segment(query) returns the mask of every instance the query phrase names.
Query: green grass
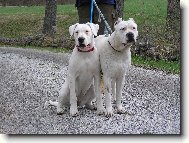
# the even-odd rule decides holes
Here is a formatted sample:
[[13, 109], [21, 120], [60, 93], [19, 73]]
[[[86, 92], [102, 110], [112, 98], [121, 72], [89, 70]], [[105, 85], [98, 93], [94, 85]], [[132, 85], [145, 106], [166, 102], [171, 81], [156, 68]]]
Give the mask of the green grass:
[[[153, 42], [160, 43], [164, 42], [163, 36], [166, 16], [167, 6], [167, 0], [126, 0], [124, 8], [124, 19], [127, 19], [131, 17], [134, 18], [138, 25], [139, 33], [140, 36], [147, 35]], [[30, 7], [0, 7], [0, 31], [1, 35], [0, 36], [11, 37], [11, 38], [24, 36], [28, 34], [29, 35], [35, 34], [41, 32], [44, 14], [45, 10], [44, 6], [32, 6]], [[68, 35], [68, 27], [72, 24], [78, 22], [77, 10], [74, 5], [58, 5], [57, 10], [57, 36], [60, 36], [62, 32]], [[30, 32], [26, 33], [26, 30]]]
[[[43, 19], [45, 14], [45, 10], [44, 6], [32, 6], [30, 7], [0, 7], [0, 20], [1, 18], [0, 25], [0, 36], [5, 37], [12, 38], [16, 38], [26, 36], [35, 35], [41, 33], [42, 33]], [[62, 36], [62, 34], [68, 35], [68, 30], [67, 30], [70, 25], [77, 22], [78, 20], [76, 8], [72, 5], [58, 5], [57, 10], [57, 30], [56, 37], [58, 37]]]
[[[166, 15], [167, 7], [167, 0], [126, 0], [125, 2], [125, 6], [124, 13], [125, 11], [125, 16], [126, 18], [128, 14], [129, 15], [139, 18], [144, 18], [143, 16], [151, 18], [155, 17], [158, 18], [156, 17], [160, 18], [163, 17], [163, 19]], [[155, 19], [158, 20], [160, 19]]]
[[[20, 6], [13, 7], [9, 7], [9, 6], [7, 7], [0, 7], [0, 15], [10, 15], [8, 16], [15, 15], [13, 16], [18, 15], [44, 15], [45, 13], [45, 7], [43, 6], [32, 6], [28, 7], [26, 6], [18, 7]], [[58, 5], [57, 8], [57, 13], [60, 14], [60, 13], [62, 14], [67, 13], [71, 14], [76, 13], [76, 7], [75, 9], [74, 5]]]
[[176, 61], [172, 62], [174, 61], [159, 60], [155, 60], [145, 59], [141, 57], [137, 56], [132, 56], [132, 61], [133, 65], [138, 66], [144, 67], [145, 68], [156, 69], [164, 71], [168, 73], [176, 74], [180, 74], [180, 61]]
[[7, 16], [15, 15], [13, 16], [18, 15], [24, 15], [28, 14], [35, 15], [41, 15], [45, 13], [45, 9], [44, 6], [37, 6], [25, 7], [27, 6], [21, 7], [17, 6], [15, 7], [11, 7], [7, 6], [9, 7], [1, 7], [0, 10], [0, 14], [3, 15], [9, 15]]

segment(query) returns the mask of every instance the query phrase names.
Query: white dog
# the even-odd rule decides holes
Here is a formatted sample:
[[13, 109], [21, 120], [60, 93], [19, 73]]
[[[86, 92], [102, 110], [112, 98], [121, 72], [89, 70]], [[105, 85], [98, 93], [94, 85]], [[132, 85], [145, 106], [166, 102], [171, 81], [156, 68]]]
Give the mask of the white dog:
[[116, 101], [117, 112], [120, 113], [124, 113], [125, 111], [121, 103], [121, 99], [123, 84], [124, 86], [125, 75], [128, 70], [130, 65], [131, 65], [131, 55], [130, 48], [135, 41], [136, 43], [136, 39], [138, 35], [137, 26], [137, 25], [131, 17], [128, 21], [123, 21], [120, 17], [117, 22], [116, 21], [114, 25], [115, 31], [108, 38], [103, 35], [98, 36], [95, 40], [96, 46], [100, 53], [100, 59], [101, 67], [103, 74], [105, 99], [106, 111], [106, 116], [112, 116], [113, 114], [111, 102], [111, 97], [110, 90], [112, 86], [112, 92], [113, 96]]
[[100, 67], [99, 54], [95, 46], [94, 41], [94, 34], [96, 37], [99, 27], [97, 24], [88, 23], [84, 24], [76, 24], [69, 27], [69, 31], [71, 36], [74, 35], [75, 41], [75, 48], [74, 48], [71, 56], [69, 61], [68, 72], [68, 76], [59, 93], [58, 102], [55, 102], [49, 101], [49, 104], [57, 106], [57, 114], [62, 114], [64, 111], [64, 106], [66, 105], [70, 105], [70, 115], [72, 116], [76, 116], [78, 115], [78, 111], [77, 106], [84, 106], [84, 105], [88, 108], [92, 109], [96, 108], [92, 105], [91, 101], [95, 99], [96, 96], [97, 102], [97, 113], [101, 115], [104, 111], [100, 90]]

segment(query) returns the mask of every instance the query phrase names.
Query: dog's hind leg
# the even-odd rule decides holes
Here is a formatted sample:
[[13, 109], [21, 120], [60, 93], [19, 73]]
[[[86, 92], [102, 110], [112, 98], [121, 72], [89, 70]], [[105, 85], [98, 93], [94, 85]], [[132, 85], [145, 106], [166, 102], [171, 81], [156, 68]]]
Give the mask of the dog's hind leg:
[[63, 114], [64, 110], [64, 106], [67, 105], [69, 105], [69, 101], [70, 95], [69, 97], [70, 92], [69, 87], [67, 83], [68, 82], [65, 82], [62, 87], [60, 91], [59, 92], [58, 102], [57, 109], [57, 113], [58, 115]]
[[80, 106], [84, 106], [85, 104], [85, 107], [92, 110], [96, 109], [96, 108], [93, 104], [92, 106], [92, 102], [95, 98], [94, 85], [91, 85], [90, 87], [84, 96], [82, 95], [79, 96], [81, 97], [77, 100], [79, 100], [78, 105]]
[[94, 93], [95, 91], [94, 95], [96, 96], [96, 102], [97, 110], [97, 114], [100, 115], [105, 113], [105, 108], [103, 107], [102, 96], [100, 91], [100, 72], [98, 72], [99, 74], [97, 74], [94, 78]]

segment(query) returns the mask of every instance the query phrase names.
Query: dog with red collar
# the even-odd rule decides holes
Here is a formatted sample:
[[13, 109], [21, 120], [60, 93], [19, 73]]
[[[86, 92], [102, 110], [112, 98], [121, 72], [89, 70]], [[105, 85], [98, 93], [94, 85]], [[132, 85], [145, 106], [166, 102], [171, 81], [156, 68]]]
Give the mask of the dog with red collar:
[[[102, 98], [100, 90], [100, 69], [99, 54], [96, 47], [95, 46], [94, 40], [94, 36], [97, 36], [97, 34], [99, 27], [97, 24], [90, 23], [82, 24], [77, 23], [69, 27], [69, 32], [71, 36], [74, 36], [75, 42], [75, 48], [74, 48], [69, 61], [68, 72], [67, 78], [61, 89], [59, 93], [58, 102], [55, 102], [49, 101], [49, 104], [57, 106], [57, 114], [63, 114], [65, 105], [66, 106], [70, 106], [70, 115], [73, 116], [77, 116], [78, 114], [78, 110], [77, 106], [84, 106], [88, 108], [93, 109], [97, 108], [97, 113], [99, 114], [103, 114], [104, 112], [104, 108], [102, 102]], [[92, 102], [96, 97], [96, 101], [97, 105], [96, 108], [92, 103]]]

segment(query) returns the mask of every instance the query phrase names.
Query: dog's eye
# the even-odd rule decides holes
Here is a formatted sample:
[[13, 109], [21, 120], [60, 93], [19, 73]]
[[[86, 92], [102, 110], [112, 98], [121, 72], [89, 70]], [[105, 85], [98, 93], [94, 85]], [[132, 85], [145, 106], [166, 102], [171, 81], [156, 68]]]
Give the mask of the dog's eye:
[[74, 33], [78, 34], [80, 32], [77, 31]]
[[135, 28], [137, 27], [133, 27], [133, 30], [137, 29]]
[[87, 30], [84, 32], [88, 33], [90, 31]]
[[125, 31], [126, 29], [126, 27], [122, 28], [119, 30]]

